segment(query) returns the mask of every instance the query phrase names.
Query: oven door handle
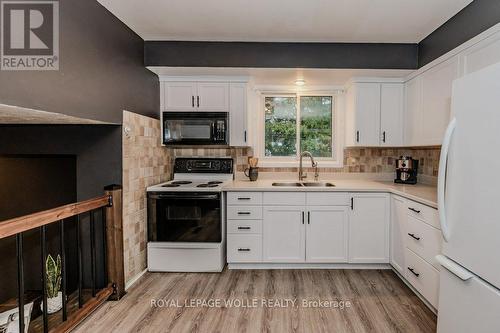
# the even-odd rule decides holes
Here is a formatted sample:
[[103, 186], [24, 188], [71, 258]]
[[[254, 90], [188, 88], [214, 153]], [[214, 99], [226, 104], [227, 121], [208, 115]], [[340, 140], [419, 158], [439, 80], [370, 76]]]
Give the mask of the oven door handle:
[[149, 198], [154, 199], [166, 199], [187, 200], [198, 199], [205, 200], [209, 200], [218, 199], [220, 195], [216, 194], [192, 195], [188, 196], [184, 196], [180, 194], [151, 194], [150, 193]]

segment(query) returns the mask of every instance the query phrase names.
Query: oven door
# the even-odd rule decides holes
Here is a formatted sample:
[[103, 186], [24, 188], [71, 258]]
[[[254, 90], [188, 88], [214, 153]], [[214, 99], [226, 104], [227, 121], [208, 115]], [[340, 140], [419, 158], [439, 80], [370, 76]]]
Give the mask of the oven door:
[[190, 192], [156, 192], [148, 194], [148, 242], [184, 242], [207, 243], [220, 243], [222, 240], [222, 222], [221, 193], [204, 192], [200, 193]]
[[169, 112], [163, 112], [163, 144], [168, 145], [227, 145], [227, 113], [223, 112], [215, 112], [211, 113], [203, 112], [183, 112], [179, 113]]

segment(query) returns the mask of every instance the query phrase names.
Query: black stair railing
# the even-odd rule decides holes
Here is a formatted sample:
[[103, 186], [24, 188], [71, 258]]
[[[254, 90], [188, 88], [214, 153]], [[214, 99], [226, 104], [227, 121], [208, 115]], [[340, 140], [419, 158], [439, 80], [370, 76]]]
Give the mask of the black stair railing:
[[[40, 229], [40, 236], [42, 283], [42, 302], [44, 311], [42, 311], [42, 329], [44, 333], [49, 332], [49, 320], [47, 298], [47, 276], [46, 271], [47, 249], [47, 226], [58, 222], [59, 230], [61, 260], [62, 322], [58, 323], [56, 327], [50, 327], [51, 332], [66, 332], [72, 329], [92, 311], [103, 302], [109, 298], [118, 300], [124, 293], [123, 258], [122, 229], [122, 194], [120, 186], [112, 185], [107, 187], [104, 195], [88, 200], [0, 222], [0, 239], [15, 235], [16, 239], [17, 269], [17, 288], [19, 319], [19, 332], [25, 332], [24, 312], [25, 300], [25, 292], [23, 246], [23, 236], [25, 232], [36, 229]], [[68, 317], [66, 248], [65, 243], [65, 222], [72, 217], [76, 218], [77, 278], [77, 299], [78, 309]], [[92, 298], [84, 303], [83, 290], [82, 219], [84, 215], [88, 216], [90, 244], [91, 292]], [[97, 266], [95, 214], [99, 212], [98, 216], [102, 222], [102, 246], [105, 271], [104, 274], [106, 287], [97, 291]]]

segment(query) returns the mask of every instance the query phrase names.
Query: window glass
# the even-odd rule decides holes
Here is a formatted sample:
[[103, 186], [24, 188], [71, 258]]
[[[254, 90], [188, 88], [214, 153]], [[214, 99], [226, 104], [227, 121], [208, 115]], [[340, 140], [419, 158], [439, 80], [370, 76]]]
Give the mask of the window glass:
[[265, 97], [265, 156], [271, 157], [274, 156], [296, 156], [297, 152], [296, 148], [297, 134], [297, 97]]
[[301, 151], [308, 151], [315, 157], [332, 157], [332, 96], [300, 96], [300, 108], [301, 124], [300, 128], [301, 136], [300, 141]]

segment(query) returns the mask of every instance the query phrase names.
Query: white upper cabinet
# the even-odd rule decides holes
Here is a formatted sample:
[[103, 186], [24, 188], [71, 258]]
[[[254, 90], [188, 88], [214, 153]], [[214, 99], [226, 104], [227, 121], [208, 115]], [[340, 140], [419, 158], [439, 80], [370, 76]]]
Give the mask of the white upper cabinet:
[[229, 83], [225, 82], [195, 82], [183, 81], [179, 82], [167, 81], [163, 83], [163, 104], [162, 111], [198, 111], [221, 112], [225, 112], [229, 111]]
[[466, 50], [461, 54], [461, 60], [463, 68], [463, 74], [468, 74], [476, 71], [498, 62], [500, 62], [500, 34], [498, 33], [489, 37], [478, 43]]
[[196, 102], [197, 86], [195, 82], [165, 82], [163, 90], [163, 111], [190, 111], [195, 110]]
[[450, 119], [452, 83], [458, 77], [459, 69], [457, 56], [425, 72], [422, 76], [422, 125], [421, 136], [419, 140], [422, 145], [441, 145], [443, 136]]
[[380, 124], [380, 84], [376, 83], [353, 83], [349, 88], [347, 98], [349, 99], [348, 104], [347, 115], [349, 128], [347, 130], [350, 134], [347, 138], [347, 144], [353, 146], [379, 146]]
[[385, 83], [381, 85], [381, 103], [380, 130], [381, 132], [380, 145], [392, 147], [402, 145], [403, 141], [403, 119], [404, 97], [404, 85], [400, 83]]
[[458, 57], [454, 57], [429, 69], [406, 83], [405, 137], [405, 144], [411, 146], [441, 145], [443, 136], [450, 119], [452, 83], [459, 75], [459, 66]]
[[229, 84], [225, 82], [197, 82], [197, 90], [196, 103], [197, 111], [223, 112], [227, 112], [229, 109]]
[[402, 144], [402, 121], [404, 90], [404, 85], [400, 83], [353, 82], [347, 90], [346, 99], [346, 142], [347, 146], [398, 146]]
[[417, 144], [421, 130], [422, 118], [421, 110], [422, 108], [422, 81], [421, 77], [416, 77], [405, 83], [405, 106], [404, 129], [404, 139], [405, 145], [413, 146]]
[[247, 123], [247, 83], [230, 83], [230, 108], [229, 120], [230, 124], [229, 126], [230, 144], [232, 146], [248, 146]]
[[349, 231], [349, 263], [389, 263], [389, 222], [390, 218], [389, 211], [389, 196], [386, 194], [376, 194], [378, 193], [369, 194], [353, 193], [351, 197], [352, 203], [349, 222], [350, 226]]

